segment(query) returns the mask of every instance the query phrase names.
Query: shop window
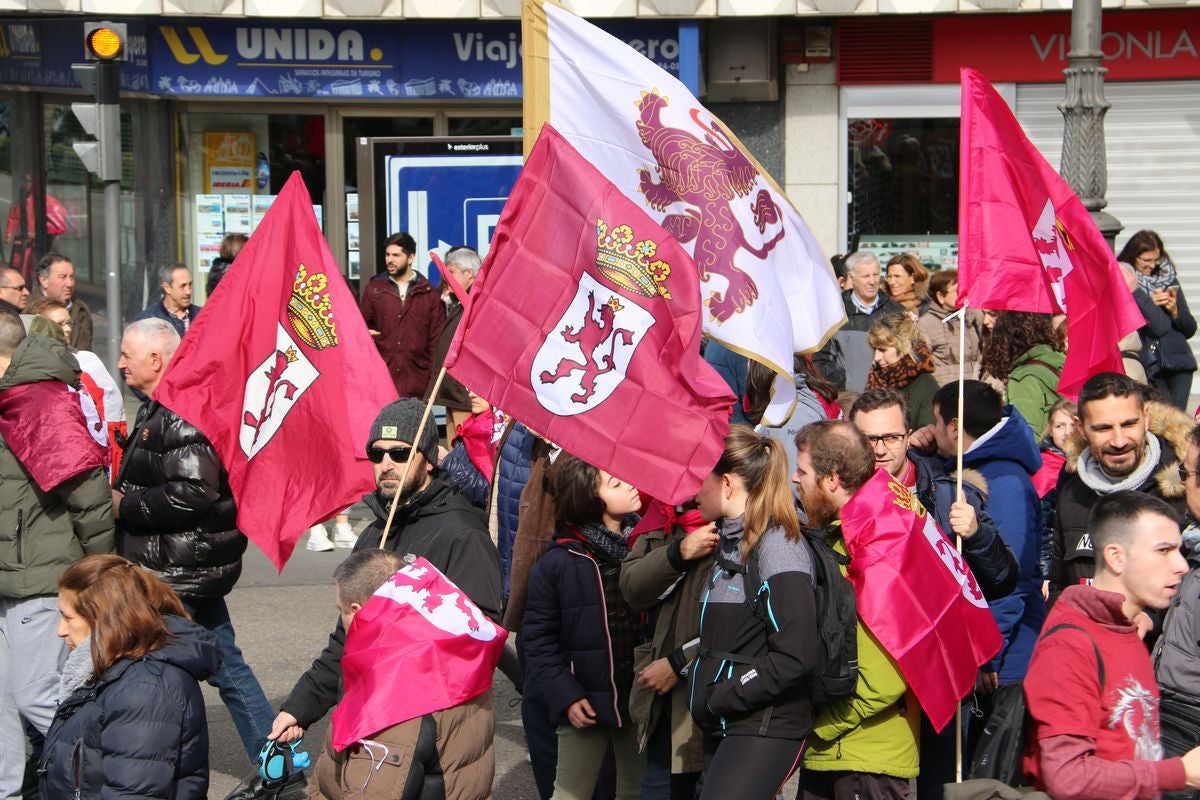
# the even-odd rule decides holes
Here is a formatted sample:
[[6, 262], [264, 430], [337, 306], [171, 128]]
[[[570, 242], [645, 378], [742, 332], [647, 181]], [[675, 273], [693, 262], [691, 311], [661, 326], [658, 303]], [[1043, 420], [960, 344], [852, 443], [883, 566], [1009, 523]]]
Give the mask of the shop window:
[[522, 128], [522, 120], [520, 116], [514, 117], [452, 117], [448, 119], [448, 133], [452, 136], [467, 136], [471, 137], [486, 136], [500, 136], [519, 135]]
[[873, 251], [916, 251], [935, 266], [949, 266], [956, 261], [959, 169], [959, 120], [955, 118], [908, 118], [894, 119], [859, 118], [848, 120], [848, 246], [853, 249], [869, 241]]
[[222, 241], [230, 234], [251, 234], [291, 174], [299, 170], [308, 189], [317, 219], [323, 226], [326, 193], [324, 116], [320, 115], [189, 113], [180, 116], [181, 212], [185, 261], [193, 270], [196, 303], [202, 303], [207, 296], [207, 283], [213, 260], [220, 256]]
[[[43, 139], [45, 150], [45, 187], [47, 250], [64, 254], [73, 262], [78, 282], [99, 284], [104, 282], [104, 252], [106, 227], [104, 213], [103, 184], [87, 171], [73, 147], [74, 143], [90, 139], [67, 104], [47, 103], [43, 107]], [[122, 199], [121, 258], [123, 263], [132, 263], [134, 256], [132, 218], [132, 121], [128, 111], [121, 111], [122, 152]]]

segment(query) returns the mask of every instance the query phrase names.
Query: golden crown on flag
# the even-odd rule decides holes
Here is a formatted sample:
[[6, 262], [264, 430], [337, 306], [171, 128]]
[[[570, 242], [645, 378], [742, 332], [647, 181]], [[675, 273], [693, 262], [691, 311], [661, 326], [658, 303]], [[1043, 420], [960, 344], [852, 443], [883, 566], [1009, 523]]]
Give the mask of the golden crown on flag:
[[287, 313], [293, 331], [308, 345], [320, 351], [338, 344], [336, 330], [332, 313], [330, 297], [326, 290], [329, 280], [323, 272], [310, 275], [306, 266], [300, 263], [296, 274], [292, 294], [288, 302]]
[[645, 297], [660, 296], [668, 300], [673, 298], [664, 284], [671, 272], [670, 264], [661, 260], [653, 260], [659, 245], [650, 239], [635, 242], [631, 227], [622, 223], [610, 229], [604, 220], [598, 218], [596, 223], [597, 243], [595, 266], [602, 275], [619, 286]]

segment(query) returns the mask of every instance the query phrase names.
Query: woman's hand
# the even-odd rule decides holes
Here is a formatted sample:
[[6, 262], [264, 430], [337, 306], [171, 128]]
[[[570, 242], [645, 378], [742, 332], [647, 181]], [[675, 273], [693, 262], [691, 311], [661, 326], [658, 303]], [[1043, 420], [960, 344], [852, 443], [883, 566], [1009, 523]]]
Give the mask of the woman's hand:
[[677, 684], [678, 678], [666, 657], [654, 660], [642, 670], [637, 679], [639, 683], [653, 689], [661, 695], [667, 694]]
[[568, 719], [571, 725], [578, 729], [594, 726], [596, 723], [596, 715], [592, 707], [587, 699], [583, 698], [573, 703], [568, 707], [567, 712]]
[[715, 523], [711, 522], [705, 526], [689, 533], [679, 540], [679, 554], [686, 561], [694, 560], [708, 556], [715, 550], [718, 538], [715, 528]]

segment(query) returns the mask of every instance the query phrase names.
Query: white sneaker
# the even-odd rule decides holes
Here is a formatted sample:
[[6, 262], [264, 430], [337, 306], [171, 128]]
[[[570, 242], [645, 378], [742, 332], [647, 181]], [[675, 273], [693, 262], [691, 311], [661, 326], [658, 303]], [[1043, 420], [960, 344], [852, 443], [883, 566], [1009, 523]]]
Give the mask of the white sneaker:
[[334, 548], [334, 544], [331, 540], [325, 528], [322, 524], [313, 525], [309, 530], [309, 537], [306, 546], [307, 551], [323, 552], [332, 551]]
[[335, 523], [334, 532], [332, 539], [335, 547], [347, 549], [354, 547], [358, 537], [353, 533], [352, 526], [348, 523]]

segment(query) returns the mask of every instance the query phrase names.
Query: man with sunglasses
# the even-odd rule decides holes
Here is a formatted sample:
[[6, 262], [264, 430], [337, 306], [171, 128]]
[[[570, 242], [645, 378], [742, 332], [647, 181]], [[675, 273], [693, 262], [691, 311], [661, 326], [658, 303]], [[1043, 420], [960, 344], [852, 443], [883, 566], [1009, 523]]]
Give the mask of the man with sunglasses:
[[10, 268], [0, 268], [0, 313], [20, 314], [24, 313], [30, 294], [29, 288], [20, 272]]
[[[402, 556], [408, 563], [423, 556], [463, 591], [480, 610], [499, 623], [502, 605], [499, 557], [482, 514], [445, 479], [437, 469], [437, 433], [431, 419], [417, 436], [425, 404], [413, 398], [404, 398], [387, 405], [372, 424], [366, 453], [374, 468], [377, 490], [363, 499], [375, 516], [375, 522], [360, 535], [353, 551], [383, 547]], [[340, 618], [324, 650], [297, 682], [274, 721], [269, 738], [291, 742], [332, 709], [341, 695], [341, 659], [345, 641], [345, 629]], [[393, 501], [396, 507], [389, 529], [386, 524]], [[406, 461], [412, 460], [405, 479]]]

